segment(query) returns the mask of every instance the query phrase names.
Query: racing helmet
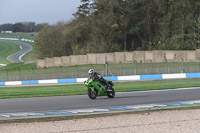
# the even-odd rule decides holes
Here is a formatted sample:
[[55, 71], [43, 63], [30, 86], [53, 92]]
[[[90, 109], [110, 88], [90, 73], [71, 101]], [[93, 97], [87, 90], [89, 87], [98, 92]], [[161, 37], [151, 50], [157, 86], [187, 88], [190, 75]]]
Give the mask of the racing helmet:
[[88, 72], [89, 75], [93, 75], [94, 71], [93, 69], [90, 69]]

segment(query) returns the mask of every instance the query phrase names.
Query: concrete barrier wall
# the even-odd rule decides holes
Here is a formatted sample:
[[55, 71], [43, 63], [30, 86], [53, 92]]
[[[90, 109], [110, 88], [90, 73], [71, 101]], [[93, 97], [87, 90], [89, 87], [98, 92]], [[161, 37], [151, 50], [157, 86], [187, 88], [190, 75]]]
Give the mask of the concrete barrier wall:
[[145, 57], [145, 51], [134, 51], [134, 53], [135, 61], [139, 63], [139, 62], [144, 63]]
[[55, 57], [53, 58], [54, 66], [55, 67], [63, 65], [62, 64], [62, 58], [60, 57]]
[[37, 59], [37, 68], [43, 68], [46, 66], [45, 62], [46, 64], [45, 59]]
[[156, 63], [163, 62], [167, 61], [165, 59], [165, 51], [154, 51], [154, 62]]
[[45, 66], [46, 67], [53, 67], [54, 65], [54, 59], [52, 58], [45, 58], [45, 63], [46, 61]]
[[181, 60], [186, 61], [185, 56], [185, 51], [176, 51], [176, 62], [180, 62], [183, 61]]
[[97, 64], [97, 54], [87, 54], [88, 62], [88, 64]]
[[171, 49], [171, 51], [169, 50], [167, 51], [165, 51], [165, 60], [166, 58], [168, 62], [176, 62], [176, 51], [172, 51]]
[[106, 60], [106, 54], [96, 54], [96, 60], [97, 58], [96, 63], [99, 64], [105, 64]]
[[123, 52], [116, 52], [114, 53], [115, 57], [114, 55], [115, 59], [115, 63], [121, 63], [119, 62], [124, 63], [125, 63], [125, 53]]
[[125, 63], [133, 63], [135, 61], [134, 52], [125, 52]]
[[88, 56], [86, 55], [79, 55], [78, 60], [79, 60], [78, 63], [79, 65], [88, 64]]
[[100, 53], [94, 54], [96, 53], [84, 55], [76, 55], [57, 57], [52, 58], [38, 59], [37, 62], [37, 67], [40, 68], [58, 66], [69, 66], [73, 65], [90, 64], [103, 64], [107, 61], [109, 63], [121, 63], [119, 62], [126, 63], [131, 63], [137, 61], [138, 63], [142, 63], [147, 62], [145, 63], [153, 62], [155, 63], [166, 62], [166, 60], [169, 62], [182, 62], [180, 61], [189, 62], [196, 62], [200, 61], [200, 49], [193, 51], [190, 50], [186, 51], [165, 50], [145, 51], [124, 52], [106, 53]]
[[106, 62], [111, 63], [115, 63], [115, 54], [113, 53], [106, 53]]
[[196, 52], [196, 60], [199, 61], [200, 61], [200, 49], [198, 49], [194, 52]]
[[145, 55], [144, 53], [145, 57], [145, 58], [144, 62], [149, 63], [150, 62], [154, 62], [154, 52], [152, 51], [145, 51]]
[[63, 56], [61, 57], [62, 59], [62, 66], [70, 66], [71, 64], [71, 57], [69, 56]]
[[79, 55], [71, 55], [70, 58], [71, 62], [70, 65], [79, 65]]
[[197, 56], [196, 51], [186, 51], [185, 53], [186, 57], [185, 55], [185, 60], [186, 62], [190, 62], [197, 61]]

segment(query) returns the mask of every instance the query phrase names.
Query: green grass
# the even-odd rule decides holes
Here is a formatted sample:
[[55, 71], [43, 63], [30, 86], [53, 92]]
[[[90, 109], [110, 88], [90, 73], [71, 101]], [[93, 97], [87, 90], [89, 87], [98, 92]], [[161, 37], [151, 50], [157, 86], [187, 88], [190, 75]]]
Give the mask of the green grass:
[[28, 68], [28, 70], [33, 68], [36, 69], [36, 63], [25, 64], [23, 63], [13, 63], [9, 64], [5, 67], [0, 68], [0, 72], [1, 71], [7, 70], [11, 72], [18, 71], [18, 67], [19, 68], [22, 70], [27, 70]]
[[10, 63], [7, 59], [8, 56], [20, 50], [20, 48], [16, 45], [11, 43], [5, 42], [0, 41], [0, 64], [10, 64]]
[[[36, 36], [37, 35], [32, 35], [28, 33], [13, 33], [9, 34], [0, 34], [0, 39], [1, 37], [4, 38], [15, 38], [22, 39], [23, 38], [28, 39], [35, 40]], [[36, 57], [34, 55], [34, 50], [31, 51], [27, 53], [27, 54], [22, 57], [22, 60], [26, 62], [29, 61], [36, 61]], [[28, 44], [30, 44], [33, 48], [35, 44], [35, 43], [30, 42], [20, 41]]]
[[[10, 55], [20, 50], [20, 48], [16, 45], [11, 43], [0, 41], [0, 50], [1, 48], [0, 53], [0, 64], [3, 64], [4, 61], [4, 64], [8, 64], [11, 62], [7, 61], [6, 62], [6, 58]], [[34, 49], [33, 50], [29, 52], [22, 57], [22, 60], [26, 62], [29, 61], [36, 61], [36, 57], [34, 57]], [[34, 48], [34, 47], [35, 44], [31, 42], [27, 42], [21, 41], [22, 42], [29, 44]]]
[[[37, 97], [56, 96], [77, 95], [86, 95], [87, 93], [86, 88], [83, 83], [78, 85], [66, 85], [46, 86], [38, 86], [18, 87], [4, 87], [0, 88], [0, 98], [18, 98], [33, 97]], [[198, 81], [176, 81], [172, 80], [168, 82], [158, 81], [148, 81], [128, 82], [123, 82], [113, 83], [115, 84], [114, 89], [115, 87], [116, 92], [137, 91], [157, 90], [164, 89], [180, 88], [187, 87], [198, 87], [200, 86], [200, 82]]]
[[[0, 67], [0, 75], [1, 79], [0, 80], [1, 82], [5, 81], [9, 81], [7, 79], [7, 73], [8, 71], [9, 79], [11, 79], [11, 82], [14, 78], [14, 80], [18, 79], [16, 80], [20, 80], [19, 76], [20, 75], [19, 73], [19, 69], [21, 70], [21, 74], [22, 76], [27, 75], [31, 75], [32, 73], [32, 67], [35, 71], [36, 69], [36, 63], [31, 63], [27, 64], [21, 63], [13, 63], [9, 64], [5, 67]], [[40, 68], [38, 71], [39, 72], [41, 72]], [[24, 80], [23, 77], [21, 80]], [[31, 80], [33, 79], [28, 79]]]
[[27, 42], [21, 41], [22, 42], [29, 44], [33, 47], [33, 50], [32, 50], [26, 54], [22, 57], [22, 60], [26, 62], [29, 61], [36, 61], [37, 59], [34, 55], [34, 51], [35, 43], [31, 42]]
[[16, 45], [11, 43], [5, 42], [0, 41], [0, 58], [5, 58], [5, 59], [10, 55], [20, 50], [19, 46]]
[[4, 59], [0, 59], [0, 64], [6, 64], [7, 65], [11, 63], [12, 62], [7, 61], [9, 60]]
[[36, 37], [35, 35], [32, 35], [28, 33], [24, 33], [18, 32], [19, 33], [15, 33], [5, 34], [7, 33], [0, 34], [0, 39], [1, 37], [4, 38], [13, 38], [24, 39], [22, 38], [34, 40]]
[[116, 90], [120, 92], [127, 91], [143, 91], [152, 90], [169, 89], [177, 88], [194, 87], [199, 87], [200, 85], [200, 81], [189, 81], [185, 80], [183, 81], [169, 80], [168, 82], [158, 81], [143, 81], [133, 82], [129, 82], [115, 83], [116, 85]]
[[25, 62], [32, 61], [36, 61], [37, 58], [34, 56], [34, 52], [32, 51], [29, 52], [22, 57], [22, 60]]

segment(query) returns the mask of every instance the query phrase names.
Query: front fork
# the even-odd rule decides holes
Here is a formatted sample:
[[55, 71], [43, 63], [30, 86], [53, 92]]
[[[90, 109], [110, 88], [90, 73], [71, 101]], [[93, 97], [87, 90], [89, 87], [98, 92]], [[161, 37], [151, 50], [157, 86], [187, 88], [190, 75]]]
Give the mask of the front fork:
[[90, 91], [94, 91], [94, 87], [89, 88], [92, 90]]

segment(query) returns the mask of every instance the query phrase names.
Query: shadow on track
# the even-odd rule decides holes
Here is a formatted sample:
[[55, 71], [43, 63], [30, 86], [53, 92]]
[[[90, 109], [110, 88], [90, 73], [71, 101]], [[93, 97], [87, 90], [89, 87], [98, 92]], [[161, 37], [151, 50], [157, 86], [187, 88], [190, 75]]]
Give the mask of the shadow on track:
[[109, 100], [114, 99], [112, 100], [117, 99], [126, 99], [137, 98], [141, 98], [145, 97], [143, 98], [151, 96], [149, 95], [142, 95], [140, 96], [116, 96], [113, 98], [109, 98], [106, 96], [100, 96], [95, 99], [96, 100]]

